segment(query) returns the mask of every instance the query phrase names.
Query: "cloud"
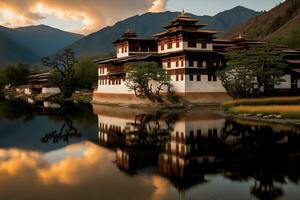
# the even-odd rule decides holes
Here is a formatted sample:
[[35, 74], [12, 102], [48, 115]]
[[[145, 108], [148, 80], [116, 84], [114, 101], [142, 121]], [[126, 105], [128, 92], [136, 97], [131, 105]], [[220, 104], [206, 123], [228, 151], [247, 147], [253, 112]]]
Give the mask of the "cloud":
[[[146, 197], [160, 197], [166, 195], [166, 190], [168, 187], [168, 182], [156, 176], [152, 178], [147, 175], [146, 177], [141, 175], [130, 179], [115, 166], [115, 152], [103, 148], [88, 142], [83, 143], [74, 144], [59, 152], [58, 157], [64, 156], [59, 160], [51, 162], [47, 159], [47, 155], [40, 152], [35, 152], [18, 149], [0, 149], [0, 188], [6, 188], [0, 192], [0, 199], [38, 199], [42, 196], [44, 200], [57, 199], [85, 199], [87, 194], [89, 199], [146, 199]], [[82, 152], [79, 155], [75, 154], [79, 148]]]
[[111, 1], [103, 0], [63, 0], [65, 1], [57, 0], [0, 0], [0, 17], [4, 19], [3, 22], [11, 27], [24, 26], [33, 24], [46, 17], [44, 15], [51, 15], [67, 24], [69, 20], [79, 22], [83, 25], [78, 31], [85, 33], [89, 33], [97, 30], [105, 26], [111, 25], [117, 21], [133, 15], [148, 12], [157, 12], [164, 11], [166, 7], [166, 0], [109, 0]]

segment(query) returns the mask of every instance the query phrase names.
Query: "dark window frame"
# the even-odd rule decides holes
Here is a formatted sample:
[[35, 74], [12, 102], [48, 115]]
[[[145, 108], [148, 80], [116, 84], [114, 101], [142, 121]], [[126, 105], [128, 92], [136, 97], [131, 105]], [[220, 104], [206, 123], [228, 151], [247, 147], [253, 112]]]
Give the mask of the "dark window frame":
[[197, 81], [201, 81], [201, 75], [197, 75]]
[[197, 46], [197, 42], [193, 41], [188, 41], [188, 47], [191, 48], [196, 48]]

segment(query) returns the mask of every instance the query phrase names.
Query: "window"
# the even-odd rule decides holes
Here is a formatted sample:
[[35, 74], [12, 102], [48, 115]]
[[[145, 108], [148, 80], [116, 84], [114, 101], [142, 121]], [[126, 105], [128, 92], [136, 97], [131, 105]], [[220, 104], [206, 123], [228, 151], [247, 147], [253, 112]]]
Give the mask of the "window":
[[180, 44], [177, 40], [176, 44], [176, 48], [179, 48], [180, 46]]
[[182, 73], [181, 75], [181, 81], [185, 80], [184, 79], [184, 75]]
[[179, 67], [179, 61], [177, 59], [176, 63], [176, 67]]
[[207, 63], [208, 62], [204, 61], [203, 60], [202, 67], [206, 67], [207, 65]]
[[202, 132], [199, 128], [197, 131], [197, 137], [200, 138], [201, 136]]
[[213, 77], [213, 81], [216, 82], [217, 80], [217, 76], [214, 75]]
[[167, 64], [167, 68], [171, 68], [171, 62], [168, 62]]
[[182, 60], [181, 63], [181, 67], [184, 67], [184, 60]]
[[194, 65], [194, 61], [190, 60], [189, 63], [189, 67], [193, 67]]
[[190, 82], [191, 81], [193, 81], [193, 75], [189, 75]]
[[212, 129], [209, 129], [208, 132], [208, 137], [211, 138], [212, 136], [212, 131], [213, 133]]
[[202, 49], [207, 49], [207, 44], [206, 43], [202, 43]]
[[171, 49], [172, 47], [172, 43], [170, 41], [167, 46], [168, 49]]
[[194, 138], [194, 131], [190, 131], [190, 138]]
[[193, 41], [188, 41], [188, 47], [191, 48], [196, 48], [197, 47], [197, 43]]
[[212, 76], [210, 75], [208, 75], [208, 81], [211, 82], [212, 80]]
[[176, 76], [176, 81], [179, 81], [179, 77], [177, 73]]
[[215, 61], [214, 60], [213, 66], [216, 67], [217, 66], [217, 62]]
[[211, 81], [216, 82], [217, 80], [217, 76], [213, 75], [208, 75], [208, 81], [211, 82]]
[[217, 129], [213, 129], [213, 136], [216, 137], [217, 137], [217, 133], [218, 133]]
[[161, 44], [161, 50], [164, 51], [164, 44]]
[[197, 63], [197, 67], [200, 68], [202, 67], [202, 61], [198, 61]]
[[197, 81], [201, 81], [201, 75], [197, 75]]

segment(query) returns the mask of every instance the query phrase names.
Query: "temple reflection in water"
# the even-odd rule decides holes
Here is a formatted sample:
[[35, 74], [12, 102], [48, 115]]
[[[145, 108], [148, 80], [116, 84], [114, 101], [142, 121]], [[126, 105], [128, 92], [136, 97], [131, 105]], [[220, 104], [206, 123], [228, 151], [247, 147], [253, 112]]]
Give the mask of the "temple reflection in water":
[[147, 167], [153, 167], [160, 175], [169, 179], [179, 192], [184, 192], [193, 186], [207, 182], [207, 175], [221, 174], [232, 181], [244, 181], [255, 180], [250, 190], [253, 195], [260, 199], [273, 199], [281, 196], [285, 193], [280, 186], [288, 181], [298, 182], [300, 177], [299, 169], [300, 165], [300, 149], [299, 145], [300, 140], [298, 127], [281, 124], [266, 124], [262, 122], [256, 122], [245, 120], [226, 119], [211, 109], [207, 110], [176, 113], [170, 112], [147, 112], [135, 109], [124, 108], [114, 109], [103, 106], [93, 108], [98, 115], [99, 135], [99, 144], [112, 149], [116, 152], [116, 165], [124, 172], [132, 174]]

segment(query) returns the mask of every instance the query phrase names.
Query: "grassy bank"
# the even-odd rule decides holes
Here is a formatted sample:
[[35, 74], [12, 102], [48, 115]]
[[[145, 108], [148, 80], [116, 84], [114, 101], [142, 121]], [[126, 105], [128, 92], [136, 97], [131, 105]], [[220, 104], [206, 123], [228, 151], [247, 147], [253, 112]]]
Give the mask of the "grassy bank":
[[300, 97], [278, 97], [274, 98], [269, 98], [251, 99], [247, 99], [231, 101], [223, 103], [222, 106], [223, 110], [231, 114], [244, 114], [249, 115], [264, 116], [269, 115], [267, 116], [277, 115], [277, 117], [287, 118], [292, 119], [300, 119]]
[[250, 99], [246, 99], [236, 100], [225, 102], [221, 105], [224, 110], [228, 110], [233, 107], [240, 106], [259, 106], [266, 105], [264, 106], [279, 105], [300, 105], [300, 97], [274, 97], [270, 98], [266, 98]]
[[227, 112], [234, 114], [243, 114], [260, 115], [258, 114], [267, 115], [281, 115], [281, 117], [285, 118], [296, 119], [300, 119], [300, 105], [272, 105], [270, 106], [239, 106], [233, 107]]

